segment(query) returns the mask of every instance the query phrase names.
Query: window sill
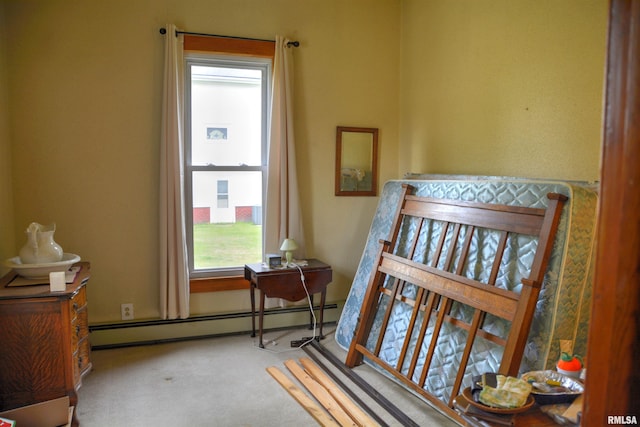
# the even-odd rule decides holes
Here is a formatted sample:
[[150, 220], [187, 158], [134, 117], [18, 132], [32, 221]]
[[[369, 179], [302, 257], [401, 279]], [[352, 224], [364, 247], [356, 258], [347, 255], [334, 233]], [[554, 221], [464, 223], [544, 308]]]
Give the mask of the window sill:
[[202, 278], [190, 279], [190, 293], [199, 293], [214, 292], [249, 289], [249, 283], [243, 276], [232, 276], [228, 277]]

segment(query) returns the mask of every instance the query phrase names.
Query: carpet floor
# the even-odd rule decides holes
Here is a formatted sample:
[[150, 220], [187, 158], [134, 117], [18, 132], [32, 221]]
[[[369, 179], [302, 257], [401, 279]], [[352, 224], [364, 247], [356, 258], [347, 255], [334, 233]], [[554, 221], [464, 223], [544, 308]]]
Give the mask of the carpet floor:
[[[259, 349], [256, 338], [245, 335], [232, 336], [94, 351], [92, 355], [93, 370], [84, 379], [79, 394], [77, 417], [82, 427], [120, 426], [125, 427], [170, 426], [175, 427], [241, 426], [295, 426], [318, 425], [315, 421], [265, 369], [274, 365], [298, 384], [284, 365], [285, 360], [308, 357], [304, 350], [291, 348], [290, 341], [299, 339], [309, 333], [304, 328], [284, 331], [269, 331], [264, 334], [265, 349]], [[354, 370], [373, 387], [386, 396], [419, 426], [458, 426], [426, 403], [368, 366], [362, 365]], [[390, 426], [402, 425], [354, 385], [348, 387], [356, 392], [366, 405]], [[320, 344], [341, 360], [345, 360], [346, 352], [336, 344], [330, 327]]]

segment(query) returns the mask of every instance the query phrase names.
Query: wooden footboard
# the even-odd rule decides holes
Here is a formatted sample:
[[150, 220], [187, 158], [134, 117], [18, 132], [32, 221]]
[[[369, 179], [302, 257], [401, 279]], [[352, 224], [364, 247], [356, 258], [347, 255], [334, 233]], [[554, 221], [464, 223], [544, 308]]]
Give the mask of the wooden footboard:
[[[353, 367], [361, 363], [363, 356], [382, 367], [400, 381], [455, 418], [460, 419], [453, 409], [453, 400], [460, 392], [467, 365], [476, 337], [481, 337], [504, 347], [499, 372], [505, 375], [517, 376], [536, 304], [552, 248], [562, 208], [568, 197], [550, 192], [547, 209], [540, 209], [419, 197], [410, 194], [413, 188], [405, 183], [388, 240], [381, 240], [375, 267], [372, 272], [360, 312], [359, 322], [346, 359], [347, 366]], [[467, 331], [462, 355], [450, 362], [459, 364], [449, 399], [444, 402], [425, 390], [425, 382], [431, 368], [435, 350], [445, 322]], [[509, 239], [514, 239], [518, 235], [534, 236], [537, 243], [527, 277], [523, 278], [518, 292], [495, 286]], [[411, 313], [398, 361], [392, 366], [384, 360], [380, 353], [395, 303], [411, 306]], [[495, 234], [497, 241], [495, 254], [482, 254], [483, 259], [489, 258], [490, 270], [474, 275], [467, 272], [471, 249], [487, 232]], [[487, 313], [502, 319], [510, 324], [506, 335], [500, 336], [482, 329]], [[401, 228], [408, 221], [414, 221], [416, 231], [411, 235], [408, 253], [398, 254], [396, 249]], [[473, 313], [471, 320], [458, 318], [451, 311], [453, 303], [469, 306]], [[416, 254], [419, 239], [426, 236], [433, 241], [433, 254]], [[370, 337], [374, 320], [377, 315], [382, 318], [378, 336]], [[408, 285], [416, 285], [415, 298], [406, 296], [403, 290]], [[387, 298], [386, 308], [382, 303], [383, 298]]]

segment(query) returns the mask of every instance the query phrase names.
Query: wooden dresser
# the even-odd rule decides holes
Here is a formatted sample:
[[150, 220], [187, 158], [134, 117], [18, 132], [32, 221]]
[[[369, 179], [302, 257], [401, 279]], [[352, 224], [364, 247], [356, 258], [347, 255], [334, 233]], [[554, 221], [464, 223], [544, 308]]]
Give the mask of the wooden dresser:
[[16, 286], [19, 277], [12, 271], [0, 279], [0, 411], [6, 410], [61, 397], [68, 396], [73, 407], [77, 404], [76, 390], [80, 387], [82, 376], [91, 370], [86, 287], [90, 274], [90, 263], [81, 261], [73, 266], [79, 268], [73, 283], [67, 283], [65, 292], [50, 292], [48, 282], [44, 285]]

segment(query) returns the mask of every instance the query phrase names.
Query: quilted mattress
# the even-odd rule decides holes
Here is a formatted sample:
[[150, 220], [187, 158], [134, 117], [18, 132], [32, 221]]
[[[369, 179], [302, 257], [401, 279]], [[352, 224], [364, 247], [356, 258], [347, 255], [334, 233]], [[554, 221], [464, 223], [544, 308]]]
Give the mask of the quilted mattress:
[[[416, 189], [414, 194], [419, 196], [541, 208], [546, 208], [546, 194], [551, 192], [563, 194], [570, 197], [563, 210], [549, 265], [539, 297], [520, 372], [553, 368], [560, 354], [559, 340], [573, 340], [574, 353], [585, 355], [590, 308], [597, 201], [597, 186], [588, 183], [548, 181], [498, 177], [422, 175], [408, 175], [405, 179], [389, 181], [384, 185], [360, 262], [336, 330], [335, 338], [339, 346], [347, 351], [354, 334], [362, 302], [377, 253], [379, 240], [388, 238], [391, 222], [400, 198], [402, 183], [410, 183]], [[456, 354], [462, 352], [462, 347], [457, 344], [460, 330], [448, 327], [448, 339], [439, 340], [434, 363], [434, 373], [430, 375], [425, 386], [428, 391], [444, 400], [448, 399], [448, 389], [452, 382], [446, 364], [456, 359]], [[392, 318], [386, 331], [381, 356], [387, 363], [395, 364], [399, 355], [411, 308], [403, 304], [395, 304]], [[473, 376], [486, 372], [497, 371], [503, 348], [482, 339], [476, 339], [465, 375], [465, 383]], [[531, 256], [537, 242], [526, 242], [515, 249], [508, 262], [510, 271], [501, 278], [501, 286], [518, 291], [521, 277], [527, 277], [519, 261]], [[491, 250], [496, 241], [488, 238], [476, 251]], [[503, 328], [502, 324], [497, 320], [484, 326], [487, 330]], [[372, 336], [380, 327], [381, 319], [378, 315], [372, 329]], [[398, 240], [400, 245], [410, 241], [401, 235]], [[408, 228], [402, 228], [401, 233], [412, 233]], [[382, 301], [380, 312], [384, 310], [386, 303]]]

